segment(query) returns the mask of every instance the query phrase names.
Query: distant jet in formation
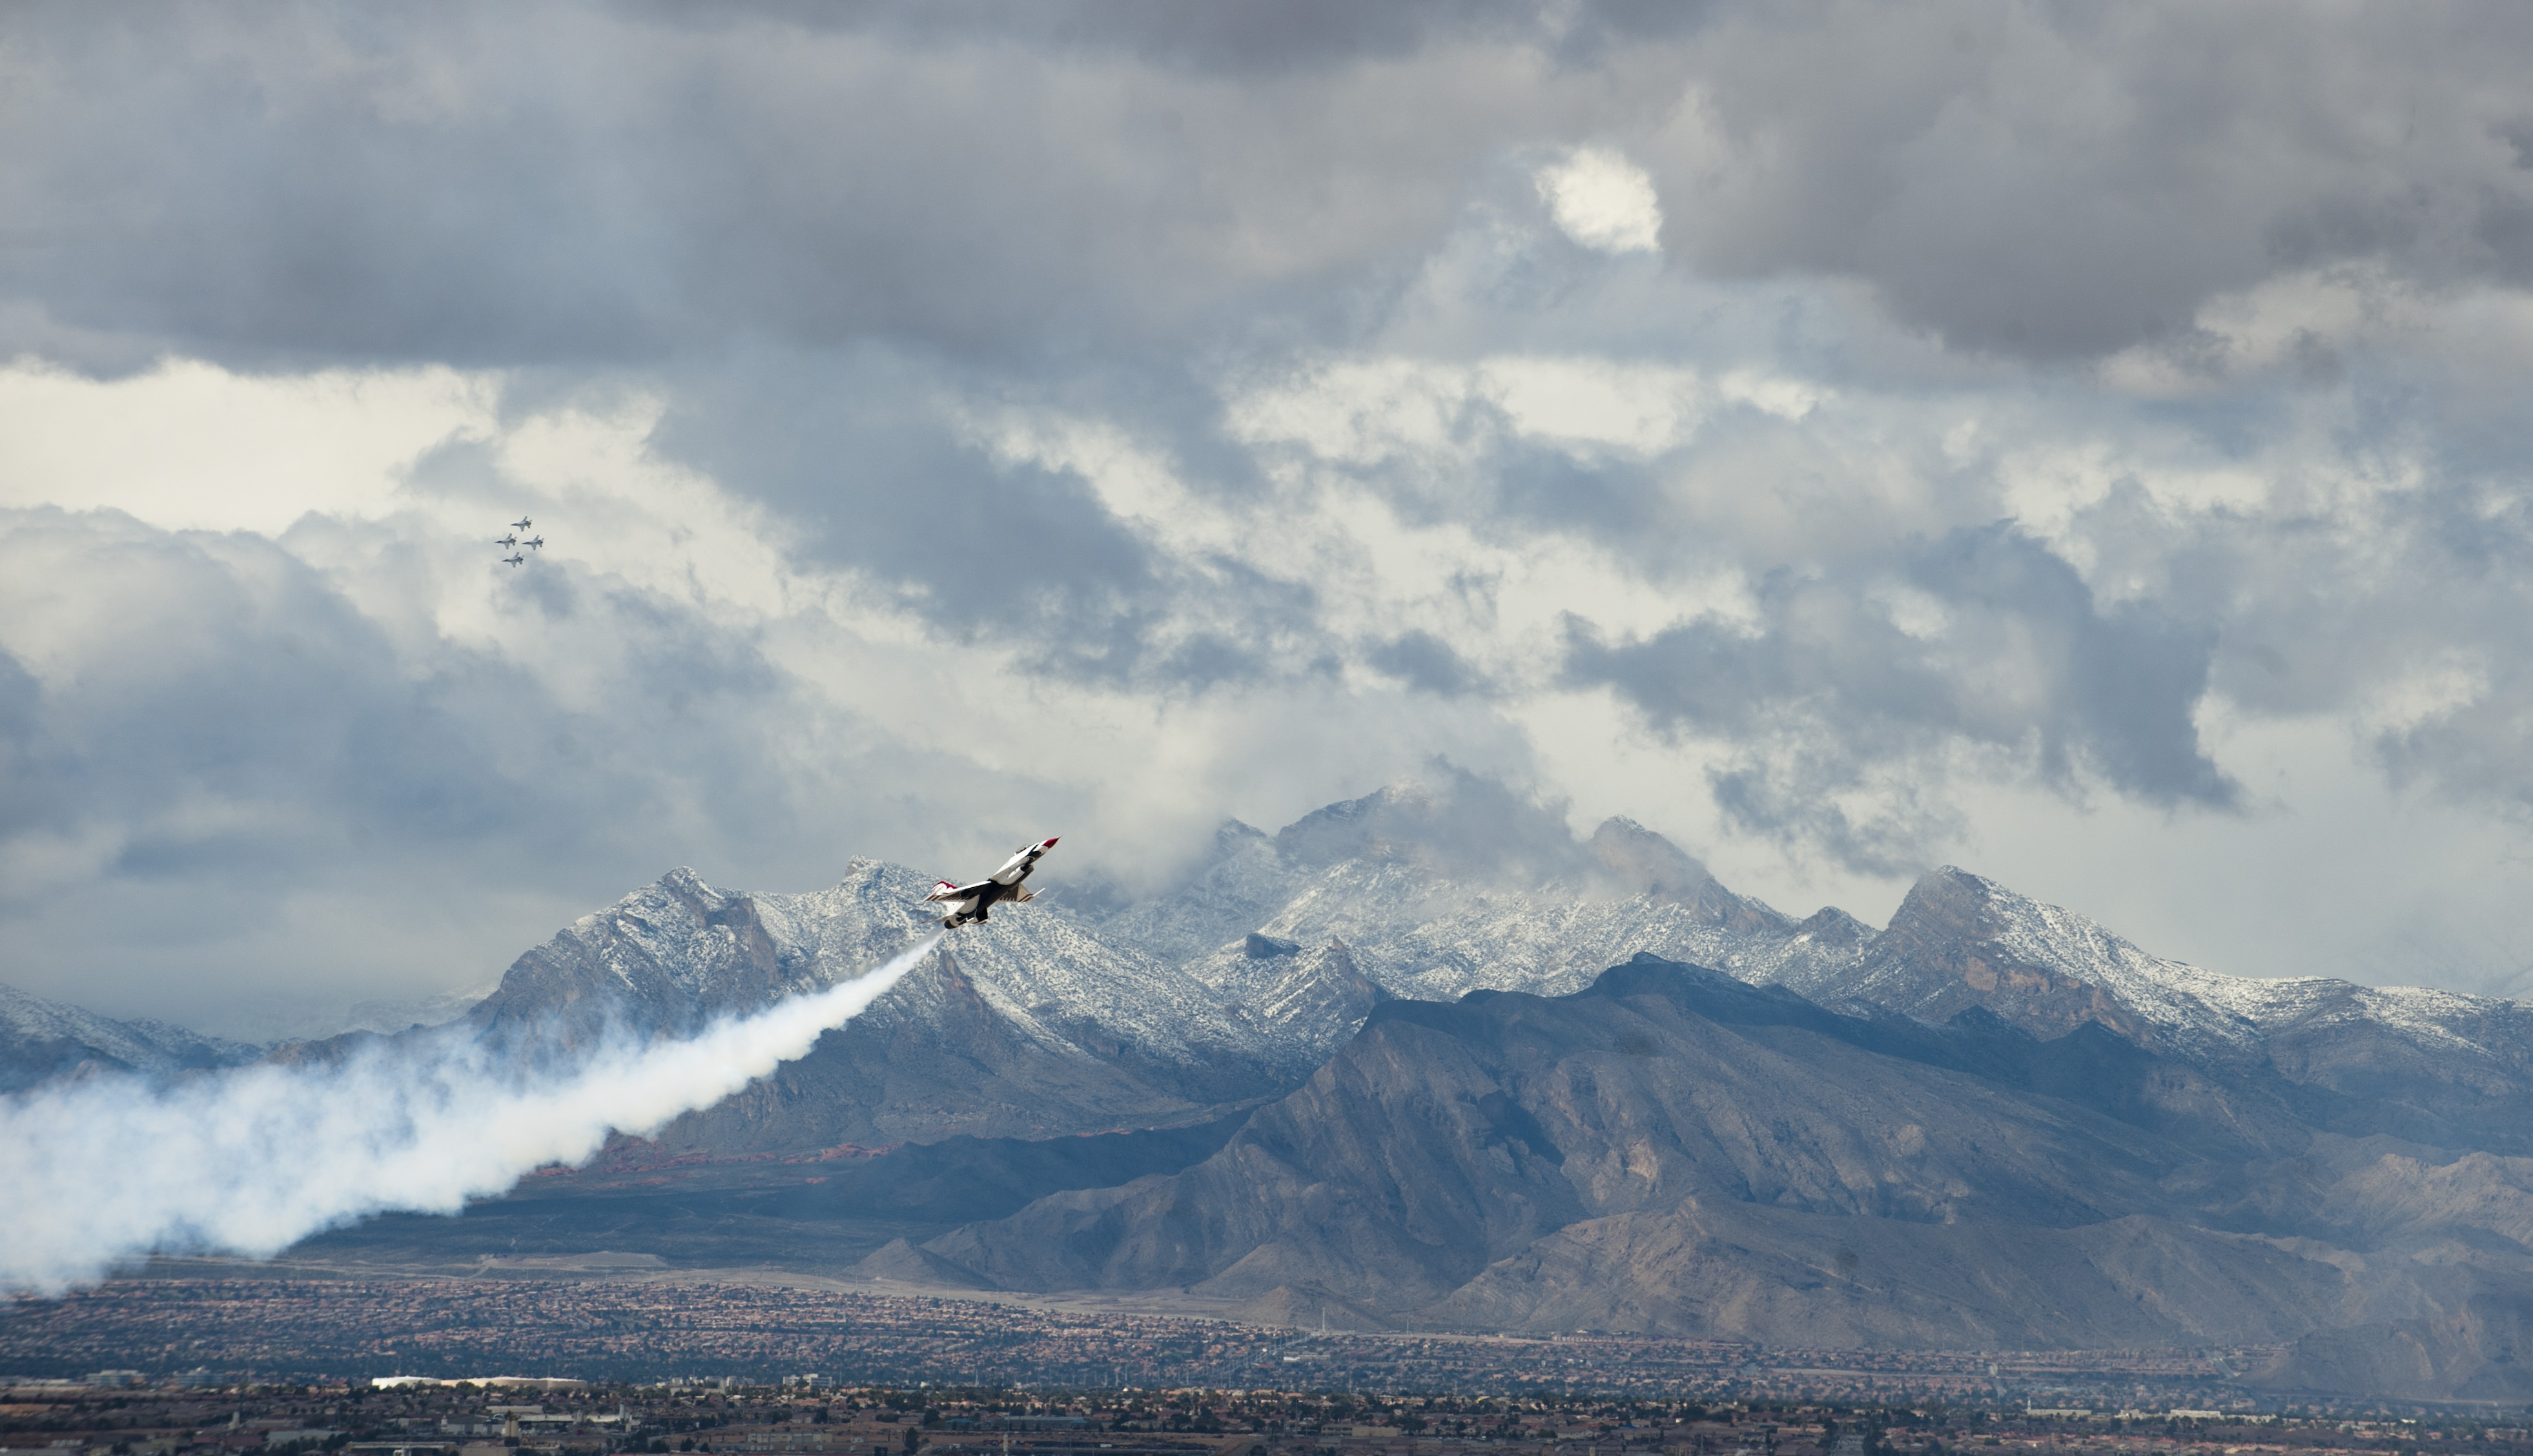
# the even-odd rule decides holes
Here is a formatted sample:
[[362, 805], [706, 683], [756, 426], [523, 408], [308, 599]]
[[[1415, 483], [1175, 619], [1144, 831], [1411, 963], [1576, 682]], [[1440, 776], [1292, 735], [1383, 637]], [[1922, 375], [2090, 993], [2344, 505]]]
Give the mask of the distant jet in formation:
[[499, 548], [508, 551], [510, 554], [499, 558], [504, 563], [516, 568], [526, 560], [525, 550], [541, 551], [545, 543], [541, 536], [522, 541], [519, 533], [533, 525], [530, 517], [524, 516], [511, 524], [503, 536], [495, 539], [494, 544]]
[[944, 929], [954, 929], [967, 923], [987, 921], [990, 906], [997, 902], [1027, 903], [1033, 898], [1033, 893], [1022, 887], [1037, 860], [1057, 844], [1057, 839], [1051, 838], [1020, 849], [996, 871], [977, 883], [962, 886], [941, 880], [925, 903], [941, 903], [948, 913], [941, 922]]

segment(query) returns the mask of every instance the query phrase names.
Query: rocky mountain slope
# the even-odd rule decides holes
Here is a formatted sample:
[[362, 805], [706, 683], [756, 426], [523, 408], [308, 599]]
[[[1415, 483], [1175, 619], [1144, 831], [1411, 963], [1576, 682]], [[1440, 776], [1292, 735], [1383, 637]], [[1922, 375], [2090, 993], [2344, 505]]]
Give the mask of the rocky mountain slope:
[[[870, 1013], [765, 1084], [672, 1131], [673, 1147], [738, 1154], [959, 1136], [1034, 1136], [1170, 1125], [1281, 1093], [1325, 1060], [1383, 997], [1447, 1002], [1478, 988], [1565, 995], [1637, 953], [1713, 966], [1749, 982], [1784, 984], [1824, 1005], [1864, 1005], [1935, 1022], [1974, 1005], [2046, 1040], [2088, 1023], [2201, 1070], [2269, 1063], [2314, 1093], [2303, 1115], [2331, 1132], [2392, 1134], [2440, 1144], [2523, 1151], [2533, 1130], [2533, 1020], [2517, 1004], [2439, 992], [2374, 989], [2334, 980], [2247, 981], [2153, 957], [2088, 920], [1949, 867], [1923, 877], [1881, 932], [1831, 906], [1801, 920], [1731, 891], [1664, 838], [1618, 818], [1578, 842], [1560, 817], [1489, 782], [1465, 776], [1327, 806], [1270, 835], [1230, 823], [1208, 859], [1169, 891], [1119, 906], [1059, 896], [970, 929]], [[521, 956], [471, 1018], [490, 1034], [576, 1041], [615, 1024], [673, 1032], [873, 966], [931, 930], [918, 905], [927, 878], [904, 867], [855, 860], [838, 886], [801, 896], [721, 890], [678, 870]]]
[[[676, 1123], [659, 1140], [669, 1148], [730, 1154], [930, 1140], [952, 1136], [1043, 1136], [1205, 1120], [1222, 1107], [1266, 1096], [1297, 1071], [1277, 1031], [1291, 1022], [1293, 1045], [1333, 1044], [1351, 1025], [1325, 1020], [1359, 995], [1341, 955], [1305, 961], [1276, 1022], [1177, 967], [1097, 936], [1064, 914], [1011, 910], [956, 936], [871, 1008], [800, 1059], [729, 1101]], [[718, 891], [683, 869], [572, 925], [520, 959], [469, 1017], [489, 1036], [585, 1042], [619, 1025], [679, 1034], [706, 1020], [860, 974], [937, 932], [920, 902], [930, 882], [905, 868], [857, 859], [835, 888], [793, 896]], [[1327, 997], [1313, 995], [1321, 972], [1337, 981]]]
[[1975, 1005], [2046, 1040], [2094, 1023], [2148, 1049], [2207, 1068], [2266, 1067], [2306, 1090], [2300, 1109], [2316, 1125], [2350, 1134], [2386, 1133], [2448, 1145], [2533, 1151], [2533, 1012], [2515, 1002], [2418, 988], [2373, 988], [2329, 978], [2245, 979], [2151, 956], [2079, 914], [2032, 901], [1983, 878], [1947, 867], [1920, 878], [1886, 928], [1851, 961], [1794, 961], [1775, 977], [1817, 1003], [1866, 1005], [1935, 1022]]
[[[1179, 1124], [1277, 1095], [1312, 1074], [1385, 998], [1447, 999], [1482, 986], [1567, 991], [1637, 950], [1725, 961], [1753, 976], [1849, 962], [1872, 934], [1834, 910], [1801, 925], [1728, 889], [1662, 838], [1620, 819], [1579, 844], [1553, 817], [1479, 780], [1444, 790], [1389, 789], [1310, 815], [1274, 836], [1226, 825], [1212, 859], [1173, 892], [1105, 914], [1045, 902], [957, 933], [945, 951], [810, 1055], [721, 1106], [679, 1121], [659, 1139], [670, 1150], [744, 1154], [972, 1136], [1042, 1136]], [[683, 869], [572, 925], [519, 959], [469, 1018], [489, 1035], [573, 1046], [619, 1027], [675, 1033], [863, 971], [933, 932], [920, 901], [929, 881], [907, 868], [857, 859], [835, 888], [798, 896], [717, 890]]]
[[1271, 836], [1236, 822], [1223, 826], [1210, 858], [1170, 892], [1086, 921], [1105, 936], [1166, 961], [1194, 961], [1256, 933], [1308, 945], [1342, 941], [1365, 975], [1400, 998], [1447, 1001], [1474, 989], [1522, 989], [1552, 995], [1582, 988], [1603, 969], [1641, 951], [1728, 967], [1754, 980], [1844, 964], [1857, 957], [1873, 932], [1834, 908], [1802, 923], [1725, 888], [1695, 859], [1630, 820], [1611, 819], [1578, 844], [1561, 820], [1483, 781], [1463, 780], [1439, 787], [1394, 787], [1318, 810]]
[[0, 1092], [16, 1091], [52, 1077], [113, 1071], [162, 1076], [243, 1063], [262, 1055], [263, 1048], [148, 1019], [117, 1020], [0, 984]]
[[1436, 786], [1391, 788], [1321, 810], [1270, 836], [1235, 823], [1218, 835], [1214, 853], [1178, 891], [1085, 922], [1105, 936], [1165, 960], [1226, 959], [1245, 933], [1307, 944], [1340, 940], [1365, 977], [1398, 998], [1448, 1001], [1477, 988], [1565, 995], [1637, 953], [1716, 967], [1754, 984], [1783, 984], [1823, 1005], [1864, 1005], [1936, 1023], [1975, 1005], [2046, 1041], [2092, 1023], [2158, 1054], [2202, 1068], [2269, 1065], [2315, 1093], [2306, 1112], [2333, 1129], [2533, 1151], [2533, 1012], [2511, 1001], [2416, 988], [2377, 988], [2329, 978], [2246, 979], [2152, 956], [2078, 913], [2032, 900], [1957, 867], [1928, 871], [1880, 932], [1830, 906], [1801, 921], [1721, 886], [1700, 862], [1637, 824], [1613, 818], [1579, 844], [1552, 817], [1485, 782], [1463, 779]]
[[1010, 1215], [877, 1252], [861, 1265], [868, 1276], [1014, 1290], [1171, 1290], [1247, 1300], [1255, 1310], [1478, 1328], [1600, 1328], [1850, 1346], [1946, 1347], [2288, 1343], [2274, 1380], [2291, 1385], [2350, 1362], [2350, 1328], [2407, 1329], [2438, 1346], [2422, 1382], [2443, 1394], [2521, 1400], [2533, 1387], [2507, 1343], [2533, 1276], [2533, 1162], [2318, 1133], [2294, 1117], [2295, 1085], [2271, 1073], [2209, 1077], [2091, 1024], [2047, 1044], [1975, 1008], [1943, 1026], [1888, 1017], [1837, 1017], [1786, 992], [1645, 957], [1563, 998], [1480, 993], [1452, 1005], [1391, 1001], [1308, 1084], [1255, 1114], [1219, 1151], [1180, 1172], [1047, 1195]]

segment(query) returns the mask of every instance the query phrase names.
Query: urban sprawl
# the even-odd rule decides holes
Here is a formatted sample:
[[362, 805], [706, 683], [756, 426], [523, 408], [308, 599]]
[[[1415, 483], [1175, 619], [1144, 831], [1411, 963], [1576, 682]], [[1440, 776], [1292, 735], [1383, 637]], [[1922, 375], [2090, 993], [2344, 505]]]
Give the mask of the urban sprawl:
[[2533, 1450], [2523, 1411], [2403, 1409], [2265, 1399], [2234, 1380], [2268, 1351], [1860, 1353], [1578, 1333], [1551, 1337], [1292, 1329], [1195, 1318], [813, 1289], [677, 1281], [134, 1279], [0, 1311], [0, 1452], [69, 1456], [1930, 1456], [2108, 1453], [2207, 1456]]

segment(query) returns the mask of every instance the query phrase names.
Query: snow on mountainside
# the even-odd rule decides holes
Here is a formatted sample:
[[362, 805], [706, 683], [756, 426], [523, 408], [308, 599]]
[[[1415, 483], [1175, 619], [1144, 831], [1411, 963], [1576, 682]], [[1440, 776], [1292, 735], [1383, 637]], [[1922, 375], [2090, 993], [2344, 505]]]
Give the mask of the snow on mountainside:
[[[1090, 922], [1111, 942], [1135, 946], [1157, 959], [1185, 964], [1235, 944], [1272, 918], [1294, 893], [1301, 873], [1280, 854], [1272, 838], [1239, 821], [1228, 821], [1217, 831], [1213, 852], [1187, 882], [1154, 897], [1090, 916]], [[1061, 885], [1061, 869], [1050, 865], [1049, 878]]]
[[1947, 866], [1920, 878], [1873, 948], [1845, 966], [1803, 966], [1780, 978], [1783, 984], [1819, 1003], [1862, 1001], [1925, 1020], [1942, 1021], [1976, 1004], [2043, 1035], [2063, 1034], [2085, 1020], [2096, 1020], [2146, 1043], [2200, 1054], [2249, 1046], [2260, 1038], [2261, 1026], [2241, 1009], [2258, 999], [2240, 989], [2254, 984], [2151, 956], [2083, 916], [2022, 897], [1982, 878]]
[[48, 1077], [90, 1068], [160, 1075], [231, 1065], [253, 1060], [264, 1049], [245, 1043], [205, 1035], [152, 1019], [117, 1020], [0, 984], [0, 1091], [19, 1089]]
[[[856, 858], [838, 886], [797, 896], [720, 891], [682, 868], [569, 927], [514, 963], [498, 990], [472, 1014], [480, 1023], [494, 1027], [579, 1010], [683, 1031], [714, 1016], [755, 1009], [785, 995], [825, 987], [862, 973], [938, 930], [921, 902], [931, 882], [904, 867]], [[958, 968], [995, 1015], [1046, 1049], [1070, 1057], [1093, 1057], [1079, 1032], [1087, 1021], [1162, 1059], [1196, 1062], [1228, 1052], [1257, 1058], [1266, 1052], [1265, 1035], [1223, 1006], [1220, 996], [1177, 967], [1102, 939], [1064, 914], [1007, 909], [986, 924], [947, 939]], [[920, 968], [862, 1017], [882, 1028], [918, 1014], [927, 970]]]
[[1689, 908], [1640, 898], [1592, 898], [1586, 887], [1559, 883], [1514, 889], [1435, 879], [1406, 864], [1336, 864], [1311, 877], [1282, 908], [1261, 927], [1265, 933], [1303, 942], [1343, 940], [1371, 977], [1401, 998], [1448, 1002], [1477, 989], [1517, 990], [1543, 995], [1565, 995], [1589, 985], [1603, 971], [1644, 950], [1668, 959], [1737, 970], [1752, 950], [1751, 937], [1706, 921]]
[[[1255, 1008], [1203, 983], [1179, 966], [1108, 941], [1045, 903], [998, 908], [987, 922], [957, 930], [866, 1011], [820, 1040], [810, 1053], [718, 1106], [677, 1120], [655, 1140], [672, 1153], [716, 1156], [935, 1141], [958, 1135], [1031, 1137], [1202, 1123], [1273, 1092], [1295, 1075], [1287, 1047], [1325, 1033], [1262, 1025]], [[942, 932], [921, 900], [931, 881], [902, 866], [855, 859], [839, 885], [797, 896], [719, 890], [683, 869], [572, 925], [519, 959], [472, 1018], [488, 1033], [540, 1042], [588, 1042], [619, 1024], [683, 1033], [713, 1019], [851, 978]], [[1286, 997], [1296, 1015], [1340, 1015], [1343, 997]]]
[[[1618, 818], [1577, 842], [1561, 816], [1489, 782], [1458, 775], [1438, 785], [1395, 786], [1321, 809], [1272, 834], [1227, 823], [1207, 861], [1174, 890], [1110, 909], [1053, 895], [950, 936], [945, 951], [862, 1017], [860, 1075], [878, 1077], [874, 1036], [920, 1027], [927, 1046], [1011, 1071], [1021, 1050], [1141, 1080], [1175, 1111], [1259, 1094], [1324, 1061], [1384, 996], [1449, 1002], [1479, 988], [1563, 996], [1642, 952], [1786, 987], [1823, 1005], [1865, 1004], [1936, 1023], [1976, 1005], [2046, 1040], [2092, 1021], [2160, 1053], [2208, 1064], [2268, 1060], [2293, 1078], [2367, 1096], [2391, 1077], [2533, 1097], [2533, 1015], [2512, 1001], [2314, 978], [2250, 981], [2153, 956], [2083, 916], [1950, 867], [1923, 876], [1880, 932], [1831, 906], [1800, 922], [1726, 887], [1663, 837]], [[934, 932], [921, 901], [930, 881], [907, 868], [857, 858], [835, 887], [795, 896], [720, 890], [678, 869], [525, 953], [467, 1018], [480, 1026], [582, 1038], [615, 1023], [677, 1032], [861, 972]], [[0, 1021], [16, 1085], [85, 1062], [153, 1071], [237, 1059], [236, 1044], [103, 1018], [6, 992]], [[1105, 1118], [1135, 1095], [1120, 1082], [1080, 1103]], [[1060, 863], [1040, 878], [1061, 890]]]
[[1976, 1005], [2046, 1040], [2093, 1021], [2152, 1050], [2206, 1064], [2268, 1060], [2293, 1078], [2366, 1096], [2392, 1079], [2533, 1096], [2533, 1015], [2516, 1002], [2411, 988], [2372, 988], [2325, 978], [2247, 980], [2151, 955], [2087, 918], [1948, 866], [1923, 876], [1880, 933], [1831, 906], [1798, 923], [1717, 883], [1696, 860], [1639, 825], [1614, 818], [1579, 844], [1554, 816], [1514, 800], [1500, 786], [1464, 778], [1436, 787], [1394, 787], [1320, 810], [1271, 836], [1232, 823], [1218, 835], [1215, 856], [1180, 890], [1095, 920], [1097, 930], [1164, 959], [1214, 966], [1238, 964], [1244, 935], [1309, 946], [1341, 943], [1362, 974], [1395, 997], [1447, 1002], [1478, 988], [1567, 995], [1639, 952], [1718, 968], [1749, 983], [1779, 983], [1824, 1005], [1861, 1003], [1939, 1023]]
[[[1563, 994], [1641, 951], [1729, 967], [1750, 978], [1854, 960], [1873, 934], [1834, 910], [1798, 926], [1766, 905], [1732, 893], [1661, 837], [1619, 819], [1578, 844], [1561, 820], [1478, 781], [1434, 789], [1392, 788], [1322, 810], [1270, 837], [1235, 823], [1222, 830], [1211, 861], [1180, 889], [1110, 912], [1074, 908], [1058, 894], [951, 935], [939, 970], [920, 969], [855, 1022], [850, 1097], [879, 1098], [884, 1057], [872, 1049], [898, 1029], [916, 1034], [926, 1056], [963, 1058], [1032, 1086], [1047, 1071], [1014, 1070], [1014, 1038], [1053, 1060], [1105, 1067], [1151, 1088], [1164, 1115], [1271, 1093], [1319, 1067], [1385, 996], [1447, 1001], [1478, 988]], [[472, 1018], [481, 1025], [593, 1036], [615, 1020], [683, 1033], [707, 1019], [854, 975], [933, 932], [920, 901], [929, 881], [903, 867], [856, 859], [839, 886], [799, 896], [715, 890], [688, 870], [676, 871], [521, 957]], [[1007, 1086], [944, 1126], [1002, 1127], [991, 1108], [1028, 1100]], [[1114, 1116], [1127, 1093], [1103, 1084], [1075, 1104], [1084, 1120]], [[793, 1075], [801, 1086], [845, 1087], [814, 1069]]]
[[1336, 940], [1309, 950], [1297, 943], [1254, 933], [1189, 964], [1190, 973], [1219, 996], [1228, 1010], [1246, 1019], [1272, 1049], [1274, 1065], [1288, 1081], [1308, 1076], [1359, 1028], [1373, 1008], [1390, 994], [1360, 972], [1348, 947]]
[[1774, 979], [1790, 967], [1829, 967], [1853, 961], [1873, 933], [1834, 909], [1798, 925], [1760, 902], [1733, 894], [1670, 842], [1624, 819], [1608, 820], [1584, 844], [1575, 843], [1561, 821], [1511, 800], [1500, 786], [1466, 780], [1440, 790], [1396, 786], [1318, 811], [1271, 837], [1234, 822], [1219, 832], [1214, 857], [1182, 888], [1095, 921], [1102, 933], [1166, 958], [1225, 957], [1250, 932], [1308, 945], [1342, 941], [1365, 975], [1400, 998], [1448, 1001], [1477, 988], [1566, 995], [1640, 952], [1722, 968], [1750, 980]]
[[2477, 1078], [2486, 1090], [2533, 1090], [2533, 1015], [2516, 1002], [2419, 988], [2375, 988], [2324, 977], [2260, 980], [2230, 976], [2151, 955], [2078, 913], [2024, 897], [1982, 877], [1947, 866], [1921, 877], [1882, 934], [1851, 962], [1798, 964], [1781, 978], [1790, 988], [1825, 1006], [1858, 1001], [1929, 1021], [1943, 1021], [1975, 1004], [2044, 1038], [2065, 1034], [2086, 1021], [2098, 1022], [2151, 1049], [2202, 1062], [2267, 1058], [2297, 1078], [2339, 1082], [2362, 1062], [2381, 1074], [2401, 1067], [2446, 1079]]

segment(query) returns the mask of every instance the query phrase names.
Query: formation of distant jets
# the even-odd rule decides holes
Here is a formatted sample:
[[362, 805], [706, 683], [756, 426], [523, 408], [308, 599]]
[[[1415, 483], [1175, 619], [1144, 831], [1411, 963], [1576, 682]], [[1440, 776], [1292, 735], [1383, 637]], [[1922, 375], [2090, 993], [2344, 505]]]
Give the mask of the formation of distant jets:
[[948, 913], [940, 922], [944, 929], [955, 929], [964, 924], [987, 921], [990, 906], [998, 902], [1027, 903], [1034, 894], [1022, 886], [1039, 858], [1059, 842], [1051, 837], [1043, 842], [1022, 847], [995, 872], [976, 883], [961, 886], [945, 880], [937, 882], [935, 890], [925, 898], [926, 903], [940, 903]]
[[494, 541], [496, 546], [508, 550], [511, 553], [501, 558], [506, 564], [516, 567], [527, 558], [521, 548], [540, 551], [545, 544], [541, 535], [524, 541], [516, 534], [533, 526], [532, 518], [524, 516], [519, 520], [510, 524], [504, 536]]

